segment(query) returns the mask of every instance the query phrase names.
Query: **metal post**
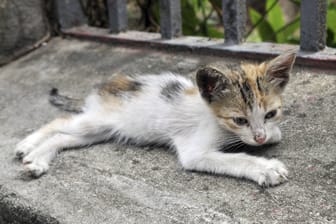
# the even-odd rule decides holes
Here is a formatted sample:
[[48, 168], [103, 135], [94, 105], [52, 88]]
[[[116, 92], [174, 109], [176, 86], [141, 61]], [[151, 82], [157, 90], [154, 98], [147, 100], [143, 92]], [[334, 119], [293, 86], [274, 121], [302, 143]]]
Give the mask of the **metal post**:
[[161, 34], [162, 38], [167, 39], [171, 39], [178, 36], [182, 35], [181, 13], [181, 9], [180, 0], [160, 0], [160, 26]]
[[321, 50], [325, 47], [326, 43], [326, 33], [327, 27], [326, 22], [327, 4], [327, 0], [301, 0], [301, 27], [300, 46], [301, 50], [306, 51], [317, 51]]
[[70, 0], [72, 1], [66, 0], [58, 0], [54, 2], [56, 7], [56, 12], [59, 24], [60, 24], [61, 29], [65, 29], [80, 25], [87, 24], [88, 20], [83, 11], [84, 10], [79, 1], [81, 0]]
[[128, 30], [127, 29], [128, 20], [127, 13], [127, 1], [125, 0], [107, 0], [109, 19], [109, 27], [111, 32], [113, 33], [117, 33]]
[[246, 0], [222, 0], [223, 20], [225, 32], [224, 33], [225, 39], [225, 43], [230, 44], [239, 44], [243, 42], [246, 28], [247, 15], [247, 11]]

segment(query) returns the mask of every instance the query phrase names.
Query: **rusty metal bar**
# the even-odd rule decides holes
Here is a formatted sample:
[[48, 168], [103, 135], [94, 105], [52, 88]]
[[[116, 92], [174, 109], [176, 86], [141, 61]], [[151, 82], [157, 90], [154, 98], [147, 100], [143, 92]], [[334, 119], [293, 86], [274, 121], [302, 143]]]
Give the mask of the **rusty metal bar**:
[[54, 1], [56, 13], [61, 29], [66, 29], [77, 26], [83, 25], [88, 23], [88, 20], [83, 11], [82, 5], [81, 5], [79, 0], [70, 0], [72, 1], [64, 0], [56, 0], [58, 1]]
[[125, 0], [107, 0], [109, 19], [109, 27], [111, 32], [113, 33], [117, 33], [128, 30], [127, 29], [128, 22], [127, 11], [127, 1]]
[[243, 42], [244, 41], [244, 37], [246, 30], [247, 15], [247, 11], [246, 0], [222, 0], [223, 20], [224, 27], [225, 31], [224, 33], [225, 39], [225, 43], [229, 45], [239, 44]]
[[180, 0], [160, 0], [160, 27], [161, 37], [164, 39], [171, 39], [178, 36], [182, 35], [181, 13], [181, 7]]
[[[194, 54], [215, 55], [223, 57], [237, 57], [241, 59], [263, 60], [271, 58], [279, 54], [289, 51], [298, 50], [298, 45], [266, 43], [244, 43], [240, 45], [228, 45], [222, 44], [222, 39], [186, 36], [186, 37], [169, 40], [160, 39], [160, 34], [156, 33], [150, 33], [134, 31], [130, 31], [118, 34], [109, 34], [107, 29], [83, 26], [84, 27], [77, 27], [62, 31], [64, 35], [70, 36], [82, 39], [108, 43], [118, 46], [123, 45], [121, 46], [143, 49], [150, 48], [168, 51], [176, 54], [176, 52], [189, 52]], [[323, 69], [336, 69], [336, 49], [332, 48], [328, 48], [323, 51], [318, 52], [313, 54], [304, 52], [298, 52], [297, 58], [295, 64], [320, 68]]]
[[326, 44], [326, 32], [327, 28], [326, 26], [327, 0], [302, 0], [301, 3], [301, 28], [300, 45], [300, 49], [304, 51], [318, 51], [324, 49]]

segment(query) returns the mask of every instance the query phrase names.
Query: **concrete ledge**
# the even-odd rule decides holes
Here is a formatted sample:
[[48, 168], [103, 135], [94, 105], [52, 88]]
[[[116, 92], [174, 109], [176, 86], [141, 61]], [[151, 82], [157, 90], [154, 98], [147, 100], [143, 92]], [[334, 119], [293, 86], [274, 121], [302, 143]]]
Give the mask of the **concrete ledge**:
[[224, 176], [184, 171], [178, 163], [174, 153], [161, 148], [149, 147], [141, 148], [130, 145], [119, 145], [112, 142], [74, 150], [68, 150], [61, 153], [51, 165], [49, 173], [38, 179], [30, 179], [22, 175], [22, 166], [14, 157], [13, 149], [18, 141], [50, 120], [67, 114], [49, 105], [47, 98], [48, 91], [53, 87], [59, 88], [60, 92], [79, 98], [88, 94], [94, 85], [109, 80], [114, 73], [133, 74], [159, 74], [163, 71], [172, 71], [192, 78], [197, 68], [203, 64], [211, 62], [238, 63], [242, 61], [231, 57], [217, 57], [171, 51], [167, 52], [157, 51], [146, 48], [119, 47], [106, 44], [80, 40], [55, 38], [45, 46], [14, 62], [0, 68], [0, 223], [57, 223], [66, 224], [157, 223], [161, 224], [180, 223], [212, 223], [334, 223], [336, 219], [335, 205], [336, 191], [335, 115], [336, 107], [336, 77], [333, 71], [319, 70], [296, 66], [292, 78], [284, 95], [285, 117], [282, 125], [283, 139], [282, 143], [265, 150], [246, 151], [266, 157], [275, 157], [287, 164], [290, 174], [289, 182], [276, 187], [264, 189], [249, 181]]
[[32, 223], [37, 224], [58, 224], [59, 222], [54, 218], [43, 212], [36, 209], [37, 206], [32, 204], [23, 198], [2, 186], [0, 186], [0, 224], [30, 224]]
[[[212, 39], [201, 37], [184, 36], [169, 40], [161, 39], [160, 33], [151, 33], [135, 31], [129, 31], [117, 34], [110, 34], [107, 29], [96, 28], [94, 27], [82, 26], [61, 30], [65, 35], [87, 40], [91, 40], [126, 46], [148, 47], [162, 50], [175, 51], [181, 51], [190, 52], [198, 54], [220, 56], [232, 57], [256, 60], [263, 60], [268, 59], [285, 51], [299, 49], [299, 46], [286, 44], [262, 43], [244, 43], [240, 45], [226, 45], [222, 39]], [[326, 48], [322, 51], [318, 52], [306, 52], [300, 51], [297, 57], [296, 64], [323, 69], [332, 69], [336, 68], [336, 49], [330, 48]]]

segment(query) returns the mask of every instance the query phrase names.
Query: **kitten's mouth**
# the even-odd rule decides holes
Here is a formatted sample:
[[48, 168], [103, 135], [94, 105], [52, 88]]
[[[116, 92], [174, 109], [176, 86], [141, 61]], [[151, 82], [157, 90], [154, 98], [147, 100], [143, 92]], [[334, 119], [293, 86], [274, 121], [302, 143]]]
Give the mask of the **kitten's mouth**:
[[257, 141], [256, 139], [251, 140], [253, 139], [249, 140], [251, 139], [245, 140], [247, 139], [241, 139], [243, 143], [248, 144], [246, 145], [257, 146], [261, 146], [266, 144], [267, 142], [267, 138], [265, 138], [262, 140]]
[[254, 132], [253, 130], [254, 134], [254, 140], [257, 144], [261, 145], [265, 143], [267, 139], [267, 136], [264, 128], [257, 128]]
[[255, 137], [254, 139], [257, 144], [262, 145], [265, 143], [266, 143], [266, 137], [265, 136], [263, 137]]

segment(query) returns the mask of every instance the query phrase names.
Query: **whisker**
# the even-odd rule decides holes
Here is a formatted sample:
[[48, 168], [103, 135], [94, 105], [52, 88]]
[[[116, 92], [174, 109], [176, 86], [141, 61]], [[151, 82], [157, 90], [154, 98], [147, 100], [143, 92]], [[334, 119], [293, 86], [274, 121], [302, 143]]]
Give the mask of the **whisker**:
[[234, 149], [236, 151], [237, 151], [244, 146], [246, 145], [242, 142], [242, 143], [237, 145]]
[[241, 146], [245, 145], [245, 143], [241, 141], [239, 141], [229, 144], [227, 144], [223, 146], [224, 151], [235, 151], [240, 148], [241, 148]]
[[219, 144], [224, 145], [230, 145], [238, 142], [242, 142], [241, 141], [240, 139], [235, 139], [231, 140], [228, 140], [218, 141]]

